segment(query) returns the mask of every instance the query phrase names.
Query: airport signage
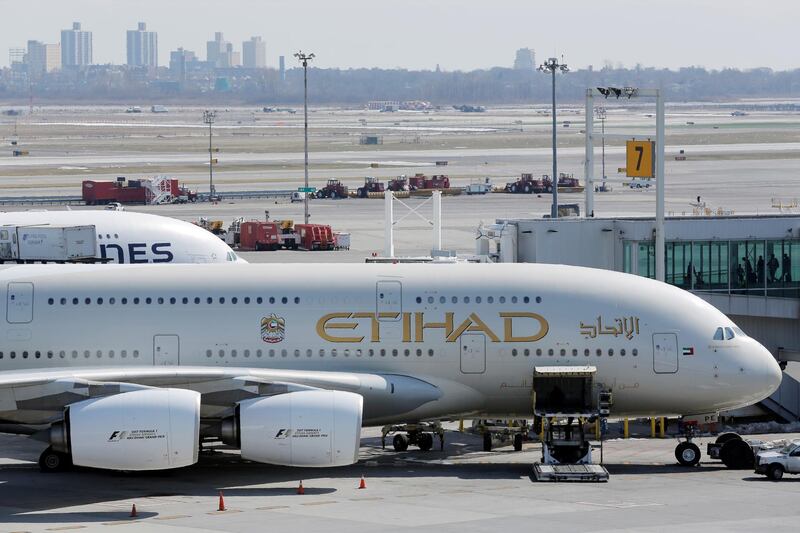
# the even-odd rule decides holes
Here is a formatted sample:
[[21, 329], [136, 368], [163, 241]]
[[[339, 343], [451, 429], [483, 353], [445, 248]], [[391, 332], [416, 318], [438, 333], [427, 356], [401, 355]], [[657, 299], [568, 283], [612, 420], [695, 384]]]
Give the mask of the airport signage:
[[655, 141], [644, 141], [630, 140], [626, 142], [626, 167], [627, 177], [654, 178], [655, 148]]

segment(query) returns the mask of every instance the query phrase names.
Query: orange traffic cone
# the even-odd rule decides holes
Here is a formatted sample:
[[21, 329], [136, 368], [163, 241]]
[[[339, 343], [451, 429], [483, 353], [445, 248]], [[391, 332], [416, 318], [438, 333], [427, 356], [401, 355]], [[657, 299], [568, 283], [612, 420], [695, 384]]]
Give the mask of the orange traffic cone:
[[218, 511], [226, 511], [226, 509], [224, 501], [223, 492], [219, 490], [219, 496]]
[[302, 480], [301, 480], [298, 487], [297, 492], [298, 495], [302, 495], [305, 494], [305, 490], [304, 489]]
[[132, 518], [134, 518], [138, 516], [137, 513], [137, 511], [135, 503], [133, 505], [132, 503], [132, 508], [129, 516]]
[[366, 489], [366, 485], [364, 476], [362, 474], [360, 481], [360, 485], [359, 483], [358, 489]]

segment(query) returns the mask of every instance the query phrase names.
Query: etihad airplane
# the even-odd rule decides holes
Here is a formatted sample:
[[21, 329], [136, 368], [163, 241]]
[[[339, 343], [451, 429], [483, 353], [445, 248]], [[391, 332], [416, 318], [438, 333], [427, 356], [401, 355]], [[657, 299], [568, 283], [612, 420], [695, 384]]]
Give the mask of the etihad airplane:
[[61, 226], [94, 225], [97, 231], [97, 257], [115, 263], [212, 263], [243, 262], [227, 244], [211, 233], [193, 224], [169, 217], [126, 211], [92, 210], [69, 210], [65, 211], [25, 211], [0, 213], [0, 225], [50, 225]]
[[588, 268], [537, 264], [333, 264], [245, 265], [24, 265], [0, 267], [0, 285], [7, 306], [0, 332], [0, 431], [28, 434], [51, 443], [39, 460], [44, 472], [70, 464], [118, 470], [158, 470], [195, 464], [202, 439], [215, 438], [239, 448], [244, 459], [280, 465], [335, 466], [357, 462], [361, 426], [463, 417], [531, 418], [537, 369], [593, 371], [592, 392], [613, 391], [611, 416], [696, 415], [743, 407], [768, 397], [781, 383], [781, 370], [771, 354], [714, 307], [686, 291], [642, 277]]

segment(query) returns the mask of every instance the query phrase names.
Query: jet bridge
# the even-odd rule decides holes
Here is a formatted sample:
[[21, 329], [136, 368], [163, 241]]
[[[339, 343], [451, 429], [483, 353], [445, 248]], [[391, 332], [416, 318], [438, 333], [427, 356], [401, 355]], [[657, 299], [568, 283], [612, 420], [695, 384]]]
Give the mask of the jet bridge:
[[[592, 464], [593, 446], [585, 434], [584, 421], [609, 415], [611, 392], [595, 389], [596, 366], [548, 366], [533, 368], [533, 411], [541, 420], [543, 425], [542, 462], [534, 464], [534, 475], [538, 481], [608, 481], [608, 471], [600, 464]], [[602, 437], [599, 445], [602, 460]]]

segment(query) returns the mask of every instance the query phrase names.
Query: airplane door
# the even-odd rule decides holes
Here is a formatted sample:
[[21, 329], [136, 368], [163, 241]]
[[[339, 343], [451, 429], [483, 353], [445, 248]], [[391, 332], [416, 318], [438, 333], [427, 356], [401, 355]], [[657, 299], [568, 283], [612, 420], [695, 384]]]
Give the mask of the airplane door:
[[7, 323], [16, 324], [31, 323], [33, 316], [33, 293], [34, 287], [33, 283], [23, 282], [8, 282], [7, 301]]
[[376, 305], [379, 321], [393, 321], [400, 320], [400, 315], [402, 312], [402, 284], [398, 281], [378, 281], [376, 285]]
[[460, 336], [460, 364], [461, 372], [465, 374], [480, 374], [485, 372], [486, 366], [486, 338], [484, 334], [480, 333], [465, 333]]
[[665, 334], [653, 334], [653, 368], [655, 373], [676, 373], [678, 370], [678, 356], [677, 335], [673, 333]]
[[180, 364], [179, 347], [179, 335], [155, 335], [153, 344], [154, 348], [154, 366], [176, 366]]

